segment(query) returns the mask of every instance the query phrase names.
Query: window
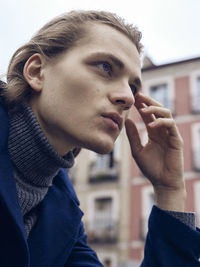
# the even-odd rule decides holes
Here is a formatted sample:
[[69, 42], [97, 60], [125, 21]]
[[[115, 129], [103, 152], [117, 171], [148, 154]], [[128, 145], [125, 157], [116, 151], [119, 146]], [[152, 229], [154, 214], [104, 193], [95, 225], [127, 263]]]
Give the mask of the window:
[[196, 171], [200, 171], [200, 123], [196, 123], [192, 125], [192, 141], [193, 157], [193, 162], [194, 168]]
[[117, 232], [118, 210], [118, 195], [114, 192], [95, 192], [89, 196], [88, 208], [87, 213], [88, 221], [86, 224], [86, 229], [88, 234], [88, 238], [89, 242], [115, 242], [117, 238]]
[[113, 223], [111, 212], [112, 212], [112, 201], [113, 201], [111, 197], [105, 197], [103, 198], [97, 198], [95, 199], [94, 216], [94, 221], [93, 221], [95, 229], [100, 232], [101, 232], [112, 227], [112, 223]]
[[199, 105], [200, 101], [200, 75], [199, 73], [197, 74], [195, 76], [195, 73], [192, 77], [192, 104], [191, 102], [192, 107], [192, 111], [196, 113], [200, 113], [200, 103]]
[[117, 265], [117, 256], [116, 252], [110, 251], [108, 253], [108, 251], [101, 253], [103, 252], [98, 252], [97, 250], [97, 253], [101, 262], [102, 262], [104, 267], [116, 267]]
[[167, 84], [161, 84], [159, 85], [151, 86], [150, 89], [150, 96], [162, 104], [167, 108], [170, 108], [170, 106], [168, 92], [168, 88]]
[[99, 171], [110, 169], [114, 167], [114, 150], [108, 154], [104, 155], [97, 154], [95, 165], [95, 168], [97, 172], [101, 172]]
[[93, 152], [93, 157], [91, 162], [89, 178], [89, 182], [92, 183], [107, 181], [115, 181], [118, 179], [119, 167], [119, 142], [116, 142], [113, 151], [112, 151], [108, 154], [103, 155], [99, 154]]
[[145, 93], [153, 98], [159, 102], [165, 107], [171, 110], [171, 112], [174, 112], [174, 90], [173, 81], [171, 77], [162, 77], [164, 78], [159, 78], [145, 81], [143, 82], [144, 92]]

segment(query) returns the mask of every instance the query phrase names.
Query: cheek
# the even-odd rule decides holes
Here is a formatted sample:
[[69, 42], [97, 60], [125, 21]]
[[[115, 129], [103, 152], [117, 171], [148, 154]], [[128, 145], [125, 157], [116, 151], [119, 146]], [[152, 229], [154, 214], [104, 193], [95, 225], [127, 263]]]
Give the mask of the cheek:
[[68, 81], [67, 85], [66, 83], [65, 85], [65, 89], [63, 92], [63, 97], [68, 99], [72, 101], [78, 105], [88, 106], [91, 102], [95, 101], [95, 99], [99, 96], [100, 92], [101, 91], [97, 89], [97, 85], [96, 84], [86, 80], [81, 80], [77, 79], [79, 80]]
[[51, 73], [52, 75], [48, 81], [48, 84], [46, 84], [47, 94], [50, 101], [49, 105], [52, 105], [60, 112], [66, 111], [80, 113], [81, 109], [85, 114], [87, 108], [88, 114], [90, 108], [94, 103], [95, 107], [99, 102], [99, 100], [103, 93], [103, 89], [102, 85], [99, 80], [95, 77], [91, 75], [91, 73], [86, 70], [82, 70], [78, 72], [74, 72], [66, 73], [61, 68], [60, 73], [56, 72], [56, 76]]

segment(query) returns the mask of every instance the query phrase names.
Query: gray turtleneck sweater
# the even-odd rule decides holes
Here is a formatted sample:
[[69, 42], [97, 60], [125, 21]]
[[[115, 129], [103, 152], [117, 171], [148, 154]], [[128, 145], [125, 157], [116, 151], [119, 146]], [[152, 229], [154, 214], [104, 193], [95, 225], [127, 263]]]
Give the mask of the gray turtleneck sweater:
[[[32, 110], [28, 105], [24, 105], [16, 113], [9, 113], [10, 121], [10, 127], [8, 145], [9, 152], [14, 166], [14, 174], [16, 181], [16, 186], [19, 198], [19, 202], [23, 216], [26, 233], [28, 238], [30, 232], [39, 217], [39, 204], [44, 198], [53, 182], [54, 177], [56, 176], [60, 168], [68, 168], [72, 167], [74, 160], [73, 154], [70, 152], [64, 157], [59, 156], [49, 143], [42, 131], [38, 122], [36, 119]], [[195, 215], [192, 213], [186, 213], [167, 211], [169, 213], [190, 226], [195, 228]]]
[[8, 148], [14, 168], [14, 173], [16, 180], [16, 185], [20, 204], [24, 220], [25, 228], [28, 237], [31, 230], [37, 221], [39, 209], [39, 204], [44, 198], [47, 193], [49, 187], [52, 185], [53, 179], [57, 174], [60, 168], [68, 168], [72, 167], [74, 160], [72, 152], [63, 157], [59, 156], [55, 150], [51, 146], [41, 130], [40, 126], [33, 113], [32, 109], [28, 106], [23, 106], [20, 110], [15, 113], [9, 113], [10, 121], [10, 127], [8, 143]]

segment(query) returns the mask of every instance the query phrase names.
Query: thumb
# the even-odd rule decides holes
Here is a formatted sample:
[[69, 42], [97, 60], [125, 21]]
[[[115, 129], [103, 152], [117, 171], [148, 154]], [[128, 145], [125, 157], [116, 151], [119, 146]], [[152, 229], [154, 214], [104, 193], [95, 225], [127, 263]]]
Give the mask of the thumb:
[[143, 147], [141, 143], [140, 137], [138, 131], [134, 122], [129, 118], [128, 118], [125, 123], [126, 133], [127, 134], [131, 149], [132, 155], [134, 158], [140, 152]]

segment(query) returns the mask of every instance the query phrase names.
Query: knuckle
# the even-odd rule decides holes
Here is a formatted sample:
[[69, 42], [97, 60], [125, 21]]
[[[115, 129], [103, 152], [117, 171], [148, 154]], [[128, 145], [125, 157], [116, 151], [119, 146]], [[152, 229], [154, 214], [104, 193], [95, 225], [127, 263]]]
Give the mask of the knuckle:
[[164, 107], [166, 116], [172, 118], [172, 114], [170, 109], [166, 108], [165, 109]]

